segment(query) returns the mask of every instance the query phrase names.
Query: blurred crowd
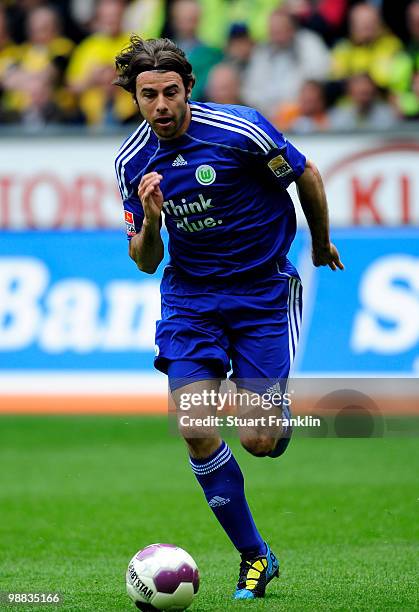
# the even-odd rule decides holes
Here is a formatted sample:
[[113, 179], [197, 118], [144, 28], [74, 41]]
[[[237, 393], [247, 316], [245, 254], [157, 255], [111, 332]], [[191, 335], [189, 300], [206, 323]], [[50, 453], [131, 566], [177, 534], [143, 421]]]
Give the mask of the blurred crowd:
[[196, 82], [193, 95], [194, 100], [255, 106], [281, 130], [303, 133], [331, 130], [387, 129], [419, 118], [419, 0], [375, 0], [359, 2], [348, 0], [133, 0], [2, 0], [0, 6], [0, 124], [19, 124], [31, 131], [40, 131], [48, 124], [116, 127], [138, 120], [137, 109], [130, 95], [113, 85], [115, 55], [128, 44], [130, 34], [134, 32], [146, 38], [168, 36], [182, 48], [193, 65]]

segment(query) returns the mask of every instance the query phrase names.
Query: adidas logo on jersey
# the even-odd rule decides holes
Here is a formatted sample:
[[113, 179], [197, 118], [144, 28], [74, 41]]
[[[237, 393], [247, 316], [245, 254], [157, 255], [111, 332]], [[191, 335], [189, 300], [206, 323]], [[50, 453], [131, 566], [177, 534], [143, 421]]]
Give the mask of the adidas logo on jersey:
[[223, 498], [219, 496], [215, 496], [208, 502], [210, 507], [216, 507], [220, 506], [225, 505], [230, 502], [230, 498]]
[[179, 154], [173, 162], [172, 165], [174, 167], [187, 165], [187, 161], [185, 160], [181, 154]]

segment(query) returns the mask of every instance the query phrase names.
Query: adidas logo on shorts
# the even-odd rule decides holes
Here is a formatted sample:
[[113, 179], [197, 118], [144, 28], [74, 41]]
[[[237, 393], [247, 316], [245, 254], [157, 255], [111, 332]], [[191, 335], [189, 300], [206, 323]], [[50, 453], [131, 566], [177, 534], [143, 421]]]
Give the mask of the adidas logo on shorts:
[[187, 161], [185, 160], [181, 154], [179, 154], [173, 162], [172, 165], [174, 167], [187, 165]]

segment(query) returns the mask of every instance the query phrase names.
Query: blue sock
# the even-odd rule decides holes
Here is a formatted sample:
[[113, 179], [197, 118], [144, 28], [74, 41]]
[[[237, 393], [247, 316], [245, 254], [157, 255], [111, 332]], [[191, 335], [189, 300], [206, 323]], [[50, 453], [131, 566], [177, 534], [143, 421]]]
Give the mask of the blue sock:
[[204, 492], [206, 498], [217, 519], [238, 551], [247, 556], [255, 556], [264, 555], [266, 551], [266, 546], [256, 527], [245, 497], [244, 486], [244, 479], [240, 468], [227, 444], [223, 441], [220, 447], [211, 455], [205, 459], [190, 458], [190, 464]]

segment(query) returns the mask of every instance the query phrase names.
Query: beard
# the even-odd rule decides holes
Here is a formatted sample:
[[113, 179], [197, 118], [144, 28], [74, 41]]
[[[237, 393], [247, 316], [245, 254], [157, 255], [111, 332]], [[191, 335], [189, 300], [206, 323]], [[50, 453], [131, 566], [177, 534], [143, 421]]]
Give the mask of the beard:
[[182, 108], [178, 115], [172, 116], [170, 122], [165, 125], [160, 123], [154, 122], [153, 128], [159, 138], [164, 139], [171, 139], [176, 138], [179, 134], [183, 125], [184, 125], [187, 112], [187, 106], [184, 107], [186, 108]]

